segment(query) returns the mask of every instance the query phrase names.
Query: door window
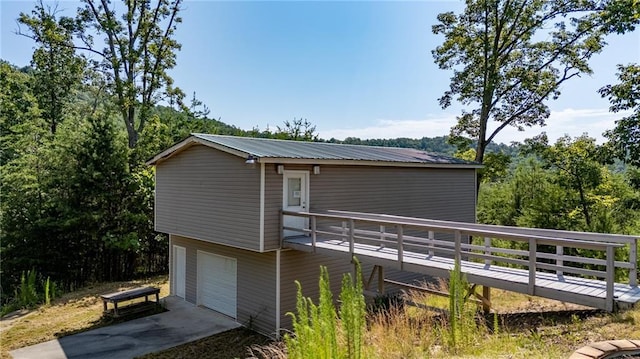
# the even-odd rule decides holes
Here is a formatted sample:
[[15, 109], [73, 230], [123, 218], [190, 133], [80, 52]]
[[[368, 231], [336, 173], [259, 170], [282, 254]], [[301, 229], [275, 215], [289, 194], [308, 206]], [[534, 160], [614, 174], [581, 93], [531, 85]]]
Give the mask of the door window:
[[299, 177], [289, 178], [288, 181], [287, 206], [301, 206], [301, 199], [302, 195], [301, 193], [302, 179]]

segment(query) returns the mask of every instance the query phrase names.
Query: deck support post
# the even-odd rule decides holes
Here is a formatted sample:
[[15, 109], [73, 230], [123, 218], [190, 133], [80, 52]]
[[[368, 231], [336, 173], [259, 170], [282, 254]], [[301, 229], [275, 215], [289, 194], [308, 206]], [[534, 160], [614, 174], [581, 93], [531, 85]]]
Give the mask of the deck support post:
[[365, 290], [369, 290], [370, 286], [375, 274], [376, 274], [378, 265], [374, 265], [371, 272], [369, 277], [367, 281], [365, 282], [364, 283], [364, 288]]
[[483, 292], [482, 297], [487, 300], [485, 302], [483, 299], [483, 305], [482, 305], [484, 313], [490, 313], [491, 307], [491, 288], [487, 286], [483, 286]]
[[374, 265], [372, 269], [371, 273], [366, 283], [364, 283], [364, 288], [365, 290], [369, 290], [374, 277], [375, 276], [377, 276], [377, 290], [378, 294], [383, 295], [384, 293], [384, 285], [385, 281], [384, 272], [384, 267], [379, 265]]
[[380, 295], [384, 295], [384, 282], [385, 284], [384, 277], [384, 267], [382, 266], [377, 266], [378, 268], [378, 284], [377, 288], [378, 292]]
[[[475, 297], [476, 300], [474, 300], [475, 304], [479, 304], [482, 306], [484, 313], [489, 313], [491, 308], [490, 299], [490, 294], [489, 287], [483, 286], [483, 294], [481, 295], [476, 292], [477, 284], [472, 284], [467, 288], [467, 292], [464, 298], [464, 302], [468, 301], [471, 296]], [[449, 295], [450, 297], [450, 292]]]

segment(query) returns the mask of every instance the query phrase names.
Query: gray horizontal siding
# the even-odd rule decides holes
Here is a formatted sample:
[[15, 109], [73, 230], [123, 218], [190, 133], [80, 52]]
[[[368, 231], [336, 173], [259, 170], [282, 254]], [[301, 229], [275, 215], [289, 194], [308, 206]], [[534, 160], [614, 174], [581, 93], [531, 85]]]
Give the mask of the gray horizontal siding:
[[[352, 166], [321, 166], [319, 175], [310, 174], [310, 209], [326, 210], [330, 209], [376, 213], [465, 222], [475, 222], [475, 171], [471, 169], [450, 169]], [[282, 175], [277, 175], [275, 165], [268, 165], [266, 169], [265, 226], [265, 250], [279, 248], [280, 222], [279, 211], [282, 207]], [[287, 170], [311, 170], [312, 166], [287, 166]]]
[[282, 209], [283, 189], [283, 176], [276, 173], [276, 165], [270, 164], [265, 164], [265, 221], [264, 228], [265, 250], [271, 250], [280, 248], [280, 233], [281, 229], [280, 216], [280, 210]]
[[160, 232], [171, 233], [193, 238], [259, 251], [260, 171], [259, 166], [253, 167], [246, 166], [243, 159], [205, 146], [196, 145], [156, 165], [156, 180], [155, 229]]
[[311, 176], [310, 204], [312, 208], [344, 210], [398, 215], [424, 218], [471, 222], [475, 222], [475, 171], [468, 169], [400, 168], [382, 167], [338, 167], [322, 166], [320, 175]]
[[[312, 208], [367, 212], [443, 220], [466, 222], [475, 222], [476, 189], [475, 184], [476, 175], [473, 169], [398, 168], [384, 167], [338, 167], [322, 166], [320, 175], [311, 176], [310, 204]], [[386, 276], [391, 279], [408, 283], [414, 282], [417, 276], [413, 273], [403, 272], [387, 268]], [[425, 236], [427, 233], [406, 229], [404, 234]], [[435, 238], [450, 240], [454, 239], [451, 235], [438, 234]], [[390, 232], [394, 232], [395, 228], [385, 228]], [[361, 224], [359, 228], [367, 228]]]
[[196, 304], [197, 292], [197, 250], [199, 250], [237, 259], [237, 322], [267, 335], [273, 336], [276, 328], [276, 313], [275, 309], [276, 297], [276, 252], [266, 253], [260, 253], [218, 245], [202, 241], [179, 236], [171, 235], [171, 244], [186, 247], [186, 301]]
[[[287, 312], [295, 313], [297, 288], [295, 284], [296, 280], [300, 282], [303, 295], [312, 299], [315, 304], [318, 304], [319, 291], [318, 286], [320, 275], [320, 265], [327, 266], [330, 276], [330, 282], [335, 302], [338, 300], [341, 286], [342, 277], [344, 273], [354, 273], [354, 267], [348, 259], [331, 257], [315, 254], [296, 251], [282, 251], [281, 256], [281, 328], [291, 329], [292, 325], [290, 316], [286, 315]], [[363, 276], [368, 278], [371, 266], [366, 266], [363, 269]]]

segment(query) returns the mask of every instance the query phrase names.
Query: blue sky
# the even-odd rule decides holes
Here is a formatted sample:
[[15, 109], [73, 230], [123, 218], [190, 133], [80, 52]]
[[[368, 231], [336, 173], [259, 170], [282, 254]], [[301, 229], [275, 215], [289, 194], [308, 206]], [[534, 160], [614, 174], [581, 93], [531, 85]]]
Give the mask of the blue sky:
[[[254, 127], [274, 129], [286, 120], [303, 117], [315, 124], [322, 138], [353, 136], [363, 138], [430, 137], [448, 134], [461, 107], [442, 110], [436, 101], [448, 87], [450, 72], [438, 69], [430, 53], [443, 39], [430, 33], [437, 14], [446, 11], [460, 12], [463, 8], [463, 1], [388, 2], [242, 2], [187, 1], [182, 12], [183, 23], [178, 26], [177, 37], [182, 46], [173, 75], [176, 84], [189, 94], [194, 92], [211, 110], [211, 115], [227, 123], [246, 129]], [[608, 102], [596, 93], [597, 89], [615, 81], [615, 64], [620, 63], [640, 62], [640, 30], [630, 34], [609, 37], [609, 47], [592, 59], [593, 75], [572, 80], [564, 85], [560, 100], [549, 103], [553, 113], [546, 127], [529, 129], [523, 133], [515, 130], [505, 131], [495, 139], [499, 142], [519, 141], [545, 131], [554, 139], [566, 133], [576, 137], [584, 132], [601, 140], [601, 135], [620, 115], [608, 114]], [[34, 45], [30, 40], [14, 34], [18, 13], [32, 10], [34, 1], [1, 1], [0, 58], [20, 66], [29, 64]], [[58, 7], [71, 15], [78, 5], [76, 1], [60, 1]]]

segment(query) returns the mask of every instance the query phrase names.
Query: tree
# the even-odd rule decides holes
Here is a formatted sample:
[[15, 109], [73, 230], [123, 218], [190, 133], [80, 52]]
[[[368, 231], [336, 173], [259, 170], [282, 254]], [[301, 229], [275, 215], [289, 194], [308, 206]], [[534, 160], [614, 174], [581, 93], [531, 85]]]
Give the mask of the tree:
[[603, 97], [607, 97], [611, 103], [610, 111], [614, 112], [625, 111], [633, 111], [630, 115], [622, 118], [616, 121], [616, 127], [612, 130], [605, 132], [605, 136], [609, 138], [614, 151], [614, 155], [626, 162], [635, 166], [640, 166], [640, 66], [636, 64], [631, 64], [627, 66], [618, 65], [618, 76], [619, 83], [615, 85], [608, 85], [600, 89], [599, 92]]
[[[30, 87], [32, 80], [32, 76], [1, 60], [0, 61], [0, 102], [3, 106], [0, 106], [0, 167], [21, 155], [22, 147], [18, 146], [18, 142], [23, 139], [23, 133], [28, 131], [23, 128], [30, 123], [39, 122], [41, 117], [41, 111], [38, 105], [38, 102]], [[36, 137], [40, 135], [40, 130], [36, 133], [32, 133], [32, 138]]]
[[[166, 71], [175, 66], [176, 52], [182, 47], [174, 38], [176, 27], [181, 21], [179, 15], [181, 0], [157, 0], [152, 7], [152, 0], [124, 0], [125, 12], [119, 20], [114, 7], [109, 0], [84, 0], [86, 6], [78, 10], [77, 27], [77, 36], [85, 45], [85, 49], [102, 57], [101, 66], [110, 81], [112, 90], [127, 130], [129, 148], [135, 147], [138, 139], [138, 134], [143, 130], [152, 109], [159, 99], [166, 97], [181, 103], [184, 94], [178, 89], [173, 87], [173, 81]], [[106, 47], [101, 49], [96, 46], [89, 31], [92, 26], [100, 34], [105, 34]]]
[[592, 223], [591, 207], [593, 200], [588, 196], [588, 192], [596, 188], [603, 181], [602, 170], [602, 151], [595, 143], [595, 139], [589, 137], [585, 134], [574, 139], [568, 136], [561, 137], [553, 146], [548, 146], [546, 133], [526, 142], [530, 151], [538, 154], [547, 168], [557, 169], [559, 184], [567, 189], [577, 191], [579, 198], [579, 205], [583, 215], [587, 229], [591, 229]]
[[[116, 14], [116, 6], [111, 4], [111, 0], [83, 0], [84, 7], [79, 8], [76, 18], [62, 17], [57, 23], [61, 26], [55, 26], [54, 13], [41, 13], [42, 5], [37, 6], [32, 17], [21, 13], [20, 21], [29, 26], [31, 34], [21, 34], [32, 38], [44, 48], [50, 48], [62, 53], [65, 47], [85, 52], [100, 59], [92, 62], [103, 75], [109, 91], [114, 97], [127, 131], [129, 148], [135, 148], [139, 135], [143, 130], [155, 104], [162, 99], [189, 109], [181, 103], [185, 93], [173, 86], [173, 81], [167, 72], [176, 65], [176, 53], [181, 47], [174, 37], [177, 24], [182, 21], [178, 15], [182, 0], [158, 0], [152, 5], [152, 0], [124, 0], [124, 13], [121, 17]], [[76, 42], [71, 43], [66, 31], [70, 31], [75, 36]], [[99, 35], [104, 35], [104, 42], [100, 41], [94, 42], [94, 38]]]
[[288, 121], [284, 121], [284, 127], [277, 126], [277, 130], [273, 137], [280, 139], [300, 141], [318, 141], [318, 136], [316, 132], [316, 126], [314, 125], [306, 119], [294, 119], [292, 122]]
[[34, 94], [38, 100], [42, 112], [42, 116], [49, 125], [51, 133], [55, 134], [58, 125], [63, 121], [65, 109], [75, 90], [81, 82], [85, 64], [84, 59], [76, 55], [73, 46], [73, 36], [74, 22], [70, 18], [64, 17], [56, 19], [56, 9], [45, 8], [41, 0], [29, 16], [21, 12], [18, 22], [28, 27], [29, 34], [20, 33], [33, 39], [40, 46], [34, 52], [32, 57], [33, 77], [32, 85]]
[[[508, 171], [512, 158], [507, 154], [503, 152], [486, 152], [484, 162], [484, 167], [478, 170], [481, 174], [483, 183], [494, 182], [498, 182], [503, 180], [507, 177]], [[476, 156], [476, 151], [473, 149], [468, 149], [465, 151], [457, 151], [454, 155], [459, 158], [470, 161], [474, 160]]]
[[[467, 0], [464, 12], [458, 16], [451, 12], [438, 14], [439, 24], [432, 26], [433, 34], [444, 34], [444, 42], [431, 53], [441, 69], [453, 70], [450, 87], [439, 100], [442, 107], [447, 109], [455, 99], [470, 110], [463, 110], [451, 132], [453, 138], [468, 145], [471, 139], [477, 139], [476, 162], [483, 163], [486, 148], [500, 131], [511, 125], [521, 130], [536, 125], [543, 126], [550, 113], [545, 101], [558, 98], [561, 85], [569, 79], [593, 72], [587, 63], [592, 55], [601, 51], [605, 44], [604, 36], [611, 32], [625, 32], [633, 29], [640, 19], [637, 15], [640, 11], [634, 0], [607, 1], [559, 0], [552, 1], [534, 0]], [[497, 128], [491, 130], [488, 124], [494, 122]]]

